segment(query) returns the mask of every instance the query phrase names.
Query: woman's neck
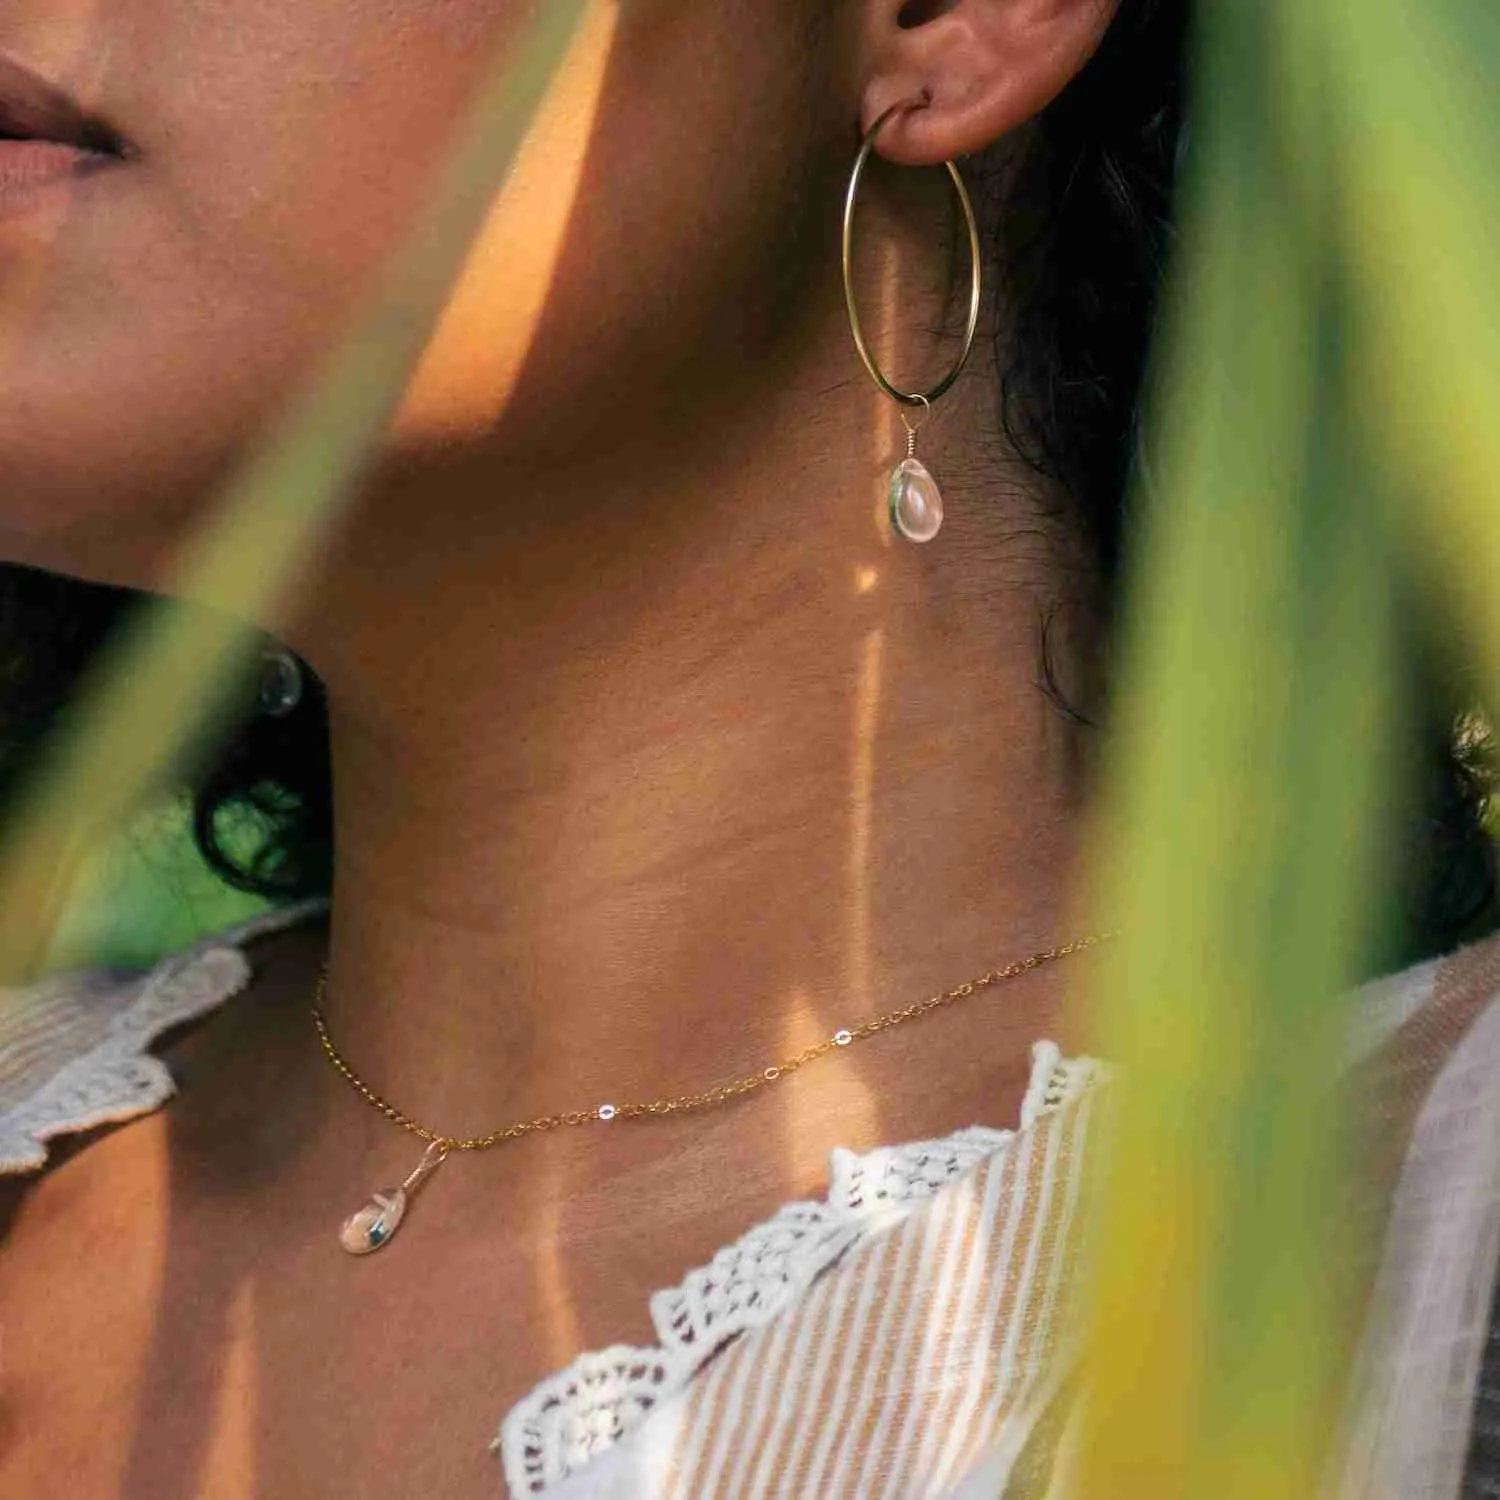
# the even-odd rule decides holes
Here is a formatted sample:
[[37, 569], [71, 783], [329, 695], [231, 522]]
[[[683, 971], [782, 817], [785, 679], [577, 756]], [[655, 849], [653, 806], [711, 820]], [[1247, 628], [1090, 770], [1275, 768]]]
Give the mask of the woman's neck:
[[738, 450], [647, 446], [637, 462], [503, 475], [456, 465], [436, 499], [391, 486], [319, 586], [320, 612], [297, 637], [329, 685], [336, 787], [338, 864], [327, 1014], [356, 1066], [405, 1110], [451, 1134], [477, 1132], [530, 1116], [689, 1092], [760, 1067], [830, 1033], [1063, 938], [1077, 796], [1070, 729], [1036, 683], [1041, 619], [1058, 602], [1057, 552], [1030, 496], [957, 482], [985, 441], [986, 377], [977, 376], [922, 445], [948, 490], [948, 526], [927, 548], [889, 541], [879, 513], [882, 478], [900, 444], [889, 409], [852, 382], [831, 389], [792, 426], [769, 421]]

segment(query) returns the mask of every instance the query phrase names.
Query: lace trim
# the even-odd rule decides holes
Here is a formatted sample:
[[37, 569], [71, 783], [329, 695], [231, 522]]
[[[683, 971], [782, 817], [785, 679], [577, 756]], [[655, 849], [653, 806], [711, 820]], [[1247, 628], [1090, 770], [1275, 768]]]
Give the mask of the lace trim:
[[67, 1062], [38, 1089], [0, 1115], [0, 1176], [34, 1171], [46, 1164], [48, 1142], [59, 1136], [136, 1118], [156, 1109], [175, 1093], [176, 1086], [167, 1067], [148, 1050], [169, 1029], [207, 1014], [244, 988], [251, 976], [250, 965], [238, 945], [293, 925], [327, 906], [321, 898], [262, 915], [214, 935], [163, 962], [133, 983], [137, 991], [110, 1023], [97, 1045]]
[[[687, 1276], [678, 1288], [655, 1293], [648, 1306], [659, 1344], [654, 1349], [620, 1345], [583, 1355], [560, 1373], [544, 1381], [510, 1410], [490, 1448], [500, 1452], [507, 1484], [515, 1500], [539, 1496], [617, 1444], [665, 1402], [680, 1393], [711, 1356], [741, 1334], [771, 1321], [798, 1301], [813, 1281], [862, 1239], [899, 1221], [925, 1200], [1015, 1139], [1016, 1131], [971, 1127], [941, 1139], [882, 1148], [860, 1155], [839, 1148], [831, 1154], [828, 1198], [789, 1204]], [[1032, 1073], [1020, 1116], [1021, 1131], [1075, 1096], [1098, 1067], [1089, 1059], [1064, 1059], [1051, 1041], [1034, 1045]]]

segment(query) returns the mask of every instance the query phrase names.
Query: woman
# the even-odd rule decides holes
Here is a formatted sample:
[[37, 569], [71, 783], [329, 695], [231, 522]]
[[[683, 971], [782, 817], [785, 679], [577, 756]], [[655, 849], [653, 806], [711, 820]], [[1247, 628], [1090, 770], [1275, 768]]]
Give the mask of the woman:
[[[924, 1403], [957, 1366], [922, 1323], [903, 1324], [882, 1299], [922, 1297], [956, 1240], [941, 1238], [931, 1205], [952, 1185], [1015, 1158], [1006, 1126], [1035, 1132], [1086, 1093], [1087, 1067], [1069, 1069], [1032, 1043], [1055, 1032], [1070, 963], [1047, 961], [919, 1022], [855, 1037], [872, 1020], [1005, 963], [1085, 937], [1069, 921], [1087, 734], [1177, 138], [1184, 6], [1094, 0], [680, 6], [650, 0], [594, 8], [358, 502], [288, 619], [257, 621], [312, 667], [326, 696], [337, 840], [330, 840], [318, 730], [324, 693], [293, 676], [203, 790], [201, 831], [221, 861], [212, 810], [279, 782], [281, 858], [240, 877], [288, 894], [314, 891], [335, 841], [336, 901], [296, 920], [211, 943], [143, 980], [87, 975], [21, 997], [9, 1121], [30, 1121], [1, 1281], [9, 1426], [0, 1472], [6, 1494], [458, 1496], [494, 1492], [492, 1434], [514, 1493], [959, 1494], [1046, 1483], [1056, 1390], [1041, 1343], [1024, 1355], [1026, 1386], [961, 1413]], [[414, 218], [464, 105], [524, 21], [499, 0], [132, 0], [87, 14], [42, 0], [0, 17], [2, 132], [46, 136], [82, 172], [0, 171], [5, 556], [52, 573], [149, 590], [222, 481], [372, 285]], [[881, 500], [899, 412], [863, 379], [834, 266], [839, 214], [860, 139], [896, 168], [959, 160], [974, 186], [999, 293], [978, 353], [919, 438], [948, 514], [926, 547], [893, 536]], [[855, 295], [882, 365], [923, 388], [953, 362], [967, 274], [942, 228], [943, 173], [871, 169]], [[424, 1139], [370, 1108], [359, 1083], [444, 1142], [569, 1113], [566, 1127], [451, 1153], [398, 1224], [389, 1197], [342, 1235], [339, 1221], [424, 1162]], [[54, 635], [53, 681], [96, 635], [80, 597], [49, 603], [51, 583], [19, 574], [12, 582], [15, 633], [51, 607], [73, 631]], [[762, 1079], [746, 1097], [639, 1121], [624, 1106]], [[702, 1395], [735, 1349], [803, 1351]], [[819, 1345], [812, 1284], [854, 1290]], [[751, 1231], [739, 1256], [649, 1303]], [[824, 1199], [835, 1147], [834, 1215], [780, 1206]], [[982, 1320], [977, 1292], [952, 1321], [959, 1340]], [[831, 1380], [827, 1410], [794, 1381]]]

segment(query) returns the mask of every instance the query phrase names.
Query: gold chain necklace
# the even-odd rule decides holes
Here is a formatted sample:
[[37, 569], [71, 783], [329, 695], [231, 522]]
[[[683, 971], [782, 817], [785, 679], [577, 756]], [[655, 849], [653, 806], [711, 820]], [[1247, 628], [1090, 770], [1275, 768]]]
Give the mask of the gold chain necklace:
[[322, 1009], [328, 977], [326, 964], [320, 973], [312, 1003], [312, 1018], [324, 1053], [334, 1068], [368, 1104], [406, 1132], [428, 1143], [420, 1162], [399, 1186], [376, 1191], [366, 1205], [348, 1218], [340, 1231], [340, 1244], [353, 1255], [369, 1254], [389, 1241], [404, 1218], [411, 1199], [452, 1151], [480, 1151], [535, 1133], [599, 1123], [657, 1118], [709, 1109], [770, 1086], [817, 1059], [969, 997], [976, 992], [1110, 940], [1117, 934], [1109, 933], [1084, 938], [1036, 953], [912, 1004], [885, 1013], [859, 1025], [838, 1030], [800, 1052], [755, 1072], [696, 1093], [667, 1097], [644, 1103], [605, 1103], [588, 1110], [575, 1110], [512, 1123], [480, 1136], [448, 1136], [418, 1122], [373, 1090], [345, 1059], [332, 1040]]

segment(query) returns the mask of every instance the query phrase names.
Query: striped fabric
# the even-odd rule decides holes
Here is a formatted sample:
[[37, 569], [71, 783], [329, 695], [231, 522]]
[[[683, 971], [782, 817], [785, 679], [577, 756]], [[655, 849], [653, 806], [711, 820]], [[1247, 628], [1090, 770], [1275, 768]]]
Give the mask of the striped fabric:
[[672, 1500], [764, 1500], [775, 1495], [902, 1497], [941, 1494], [963, 1475], [1003, 1425], [1032, 1400], [1057, 1348], [1060, 1309], [1065, 1303], [1074, 1262], [1062, 1252], [1074, 1220], [1093, 1099], [1087, 1089], [896, 1227], [861, 1244], [810, 1292], [798, 1315], [751, 1334], [726, 1351], [692, 1392], [662, 1495]]
[[1461, 1500], [1493, 1500], [1500, 1495], [1500, 1301], [1494, 1301], [1492, 1292], [1492, 1309], [1472, 1414], [1470, 1446], [1467, 1454]]
[[1500, 1010], [1500, 942], [1493, 939], [1418, 970], [1403, 983], [1384, 986], [1391, 1004], [1389, 1037], [1358, 1065], [1361, 1093], [1375, 1102], [1384, 1139], [1406, 1147], [1388, 1175], [1392, 1185], [1380, 1207], [1378, 1251], [1363, 1339], [1352, 1381], [1337, 1500], [1453, 1500], [1461, 1493], [1500, 1240]]

